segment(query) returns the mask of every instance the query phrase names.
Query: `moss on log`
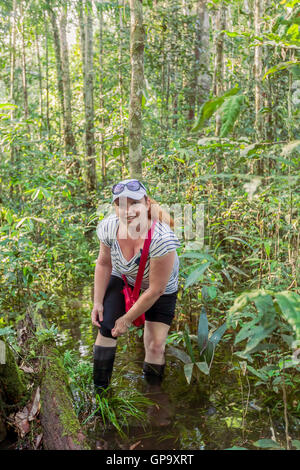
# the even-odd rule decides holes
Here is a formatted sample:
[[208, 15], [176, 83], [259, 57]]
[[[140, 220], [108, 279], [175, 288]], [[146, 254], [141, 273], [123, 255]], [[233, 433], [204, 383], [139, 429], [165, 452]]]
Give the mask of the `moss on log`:
[[5, 342], [5, 363], [0, 365], [0, 380], [1, 396], [4, 403], [9, 404], [16, 404], [22, 401], [27, 398], [27, 392], [25, 383], [24, 378], [24, 373], [19, 368], [17, 364], [13, 353], [10, 347]]
[[73, 408], [68, 386], [68, 378], [60, 358], [59, 351], [54, 347], [50, 345], [43, 345], [43, 358], [41, 389], [41, 407], [40, 416], [44, 434], [43, 438], [44, 448], [48, 450], [76, 450], [89, 449], [85, 435], [82, 431], [77, 417]]

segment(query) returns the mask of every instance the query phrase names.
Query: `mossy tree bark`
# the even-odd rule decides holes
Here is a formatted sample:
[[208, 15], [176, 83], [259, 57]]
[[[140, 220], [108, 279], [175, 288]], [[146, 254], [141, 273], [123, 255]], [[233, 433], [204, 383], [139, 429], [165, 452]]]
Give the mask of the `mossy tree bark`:
[[5, 425], [6, 415], [6, 405], [15, 405], [17, 406], [27, 399], [27, 392], [23, 372], [18, 367], [13, 353], [9, 346], [3, 341], [1, 343], [1, 351], [5, 354], [1, 354], [0, 369], [0, 443], [6, 436], [6, 429]]
[[5, 357], [5, 364], [0, 364], [0, 385], [1, 397], [4, 403], [9, 404], [17, 404], [27, 395], [26, 386], [24, 382], [24, 376], [23, 372], [19, 369], [17, 364], [13, 353], [10, 347], [5, 343], [5, 348], [6, 352]]

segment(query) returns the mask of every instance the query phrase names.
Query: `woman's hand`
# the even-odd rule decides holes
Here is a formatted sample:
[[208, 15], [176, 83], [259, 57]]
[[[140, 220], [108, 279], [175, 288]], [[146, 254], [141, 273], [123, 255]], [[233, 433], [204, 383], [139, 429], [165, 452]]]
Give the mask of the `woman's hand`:
[[124, 315], [117, 320], [116, 321], [114, 327], [111, 331], [111, 333], [113, 337], [117, 337], [125, 333], [126, 333], [127, 329], [131, 326], [131, 322], [127, 320], [126, 316]]
[[100, 327], [100, 323], [99, 322], [103, 321], [103, 304], [94, 304], [93, 309], [91, 314], [92, 324], [96, 326]]

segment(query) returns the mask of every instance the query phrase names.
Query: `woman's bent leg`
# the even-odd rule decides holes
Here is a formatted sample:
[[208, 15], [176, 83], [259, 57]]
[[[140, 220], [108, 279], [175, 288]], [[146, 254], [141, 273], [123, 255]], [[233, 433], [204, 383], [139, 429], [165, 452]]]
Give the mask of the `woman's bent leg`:
[[94, 346], [94, 360], [93, 375], [95, 390], [98, 394], [108, 387], [111, 379], [116, 351], [117, 340], [111, 336], [111, 330], [114, 326], [115, 320], [125, 313], [124, 297], [121, 291], [123, 286], [123, 280], [115, 276], [111, 276], [103, 301], [103, 319]]
[[166, 324], [158, 322], [145, 321], [144, 335], [145, 357], [143, 365], [143, 370], [146, 381], [150, 384], [158, 384], [162, 382], [165, 365], [165, 359], [164, 354], [167, 335], [170, 327]]

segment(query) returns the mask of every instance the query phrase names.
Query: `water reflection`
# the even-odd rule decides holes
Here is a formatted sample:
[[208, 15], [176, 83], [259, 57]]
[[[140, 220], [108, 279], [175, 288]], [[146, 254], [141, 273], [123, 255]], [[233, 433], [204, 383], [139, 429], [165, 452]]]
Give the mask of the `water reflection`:
[[[113, 385], [120, 375], [124, 378], [124, 387], [129, 390], [133, 387], [144, 394], [150, 394], [152, 399], [157, 402], [157, 406], [149, 409], [146, 430], [139, 423], [133, 423], [126, 439], [122, 439], [113, 429], [108, 429], [104, 434], [100, 425], [97, 432], [96, 422], [88, 425], [92, 428], [90, 438], [94, 448], [127, 449], [134, 445], [138, 449], [160, 450], [169, 449], [182, 450], [225, 449], [236, 445], [254, 449], [252, 442], [264, 437], [270, 438], [270, 426], [267, 411], [258, 406], [249, 407], [241, 391], [240, 375], [233, 365], [231, 351], [224, 346], [216, 351], [210, 378], [204, 375], [201, 383], [187, 384], [181, 365], [168, 354], [164, 380], [161, 389], [149, 391], [142, 376], [142, 366], [144, 358], [143, 342], [134, 332], [126, 336], [119, 338], [114, 370], [112, 378]], [[67, 300], [62, 301], [61, 314], [55, 312], [49, 313], [49, 319], [57, 325], [60, 331], [59, 340], [62, 351], [69, 350], [77, 351], [82, 358], [92, 360], [92, 347], [98, 330], [91, 325], [90, 314], [93, 305], [87, 301], [87, 292], [82, 294], [70, 305]], [[276, 430], [277, 441], [284, 443], [285, 438], [283, 430]], [[250, 389], [249, 403], [255, 403], [255, 390]]]

